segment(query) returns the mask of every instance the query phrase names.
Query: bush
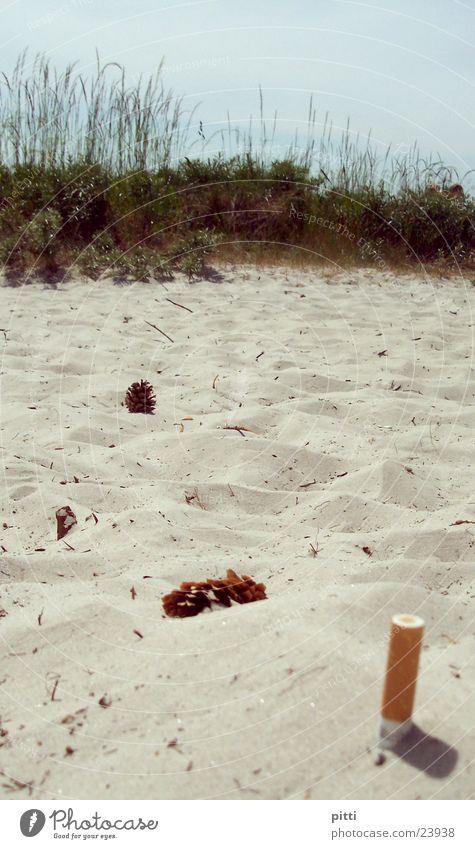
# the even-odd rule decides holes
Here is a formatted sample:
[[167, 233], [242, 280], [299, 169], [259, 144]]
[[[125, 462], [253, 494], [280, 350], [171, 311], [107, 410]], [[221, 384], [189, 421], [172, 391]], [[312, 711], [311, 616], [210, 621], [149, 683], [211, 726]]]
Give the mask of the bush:
[[124, 249], [139, 244], [150, 236], [156, 223], [153, 205], [156, 196], [153, 175], [147, 172], [137, 172], [127, 174], [112, 182], [107, 192], [107, 200], [109, 207], [109, 220], [112, 225], [117, 244]]
[[109, 233], [102, 234], [80, 251], [75, 260], [75, 264], [79, 271], [91, 279], [96, 280], [108, 270], [113, 268], [117, 259], [117, 252], [112, 238]]
[[56, 210], [47, 208], [38, 213], [30, 223], [18, 219], [11, 235], [2, 240], [0, 258], [5, 265], [21, 273], [31, 270], [48, 273], [56, 272], [58, 268], [57, 256], [61, 243], [60, 232], [62, 224], [60, 215]]
[[206, 260], [212, 253], [218, 240], [207, 231], [202, 231], [197, 231], [182, 240], [179, 245], [176, 257], [176, 263], [179, 270], [187, 274], [189, 279], [202, 276], [206, 267]]
[[110, 212], [108, 202], [107, 193], [111, 179], [110, 174], [99, 165], [89, 165], [82, 160], [62, 168], [55, 172], [51, 180], [54, 192], [53, 202], [55, 207], [60, 213], [63, 224], [63, 231], [65, 238], [75, 241], [90, 242], [97, 233], [105, 229], [110, 219]]

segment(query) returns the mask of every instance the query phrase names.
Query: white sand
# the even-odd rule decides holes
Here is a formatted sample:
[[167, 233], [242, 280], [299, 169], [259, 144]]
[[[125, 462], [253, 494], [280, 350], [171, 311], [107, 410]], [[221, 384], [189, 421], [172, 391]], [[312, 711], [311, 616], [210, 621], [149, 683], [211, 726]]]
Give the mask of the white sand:
[[[475, 376], [472, 368], [474, 291], [468, 281], [434, 281], [361, 271], [330, 277], [314, 272], [233, 269], [225, 271], [223, 282], [117, 285], [108, 282], [67, 284], [54, 291], [39, 285], [1, 289], [3, 339], [1, 433], [3, 483], [1, 505], [0, 588], [1, 683], [0, 791], [8, 798], [209, 798], [466, 798], [474, 792], [474, 524], [453, 525], [458, 520], [475, 521], [473, 470]], [[422, 744], [402, 758], [390, 753], [381, 767], [373, 764], [389, 619], [393, 612], [420, 613], [427, 623], [415, 717], [419, 727], [459, 753], [437, 743]], [[160, 597], [183, 580], [222, 576], [230, 566], [267, 583], [268, 600], [179, 621], [164, 618]], [[147, 377], [158, 391], [156, 416], [131, 415], [120, 405], [128, 384]], [[56, 541], [55, 510], [67, 504], [77, 513], [78, 525], [64, 540]], [[174, 340], [173, 344], [144, 322], [156, 324]], [[245, 437], [224, 425], [251, 427]]]

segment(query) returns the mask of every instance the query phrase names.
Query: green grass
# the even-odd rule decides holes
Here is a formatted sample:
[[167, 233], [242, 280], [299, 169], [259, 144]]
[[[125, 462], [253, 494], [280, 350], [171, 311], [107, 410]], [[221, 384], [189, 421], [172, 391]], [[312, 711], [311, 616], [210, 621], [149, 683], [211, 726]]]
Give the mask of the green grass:
[[94, 278], [110, 273], [137, 279], [172, 275], [179, 268], [191, 278], [202, 274], [210, 260], [226, 257], [260, 260], [301, 256], [304, 261], [370, 264], [380, 267], [425, 262], [459, 266], [473, 263], [475, 244], [473, 223], [475, 207], [471, 198], [456, 200], [428, 189], [431, 184], [446, 186], [461, 179], [455, 169], [445, 166], [438, 157], [423, 159], [415, 145], [404, 155], [393, 155], [390, 148], [381, 154], [369, 139], [363, 144], [348, 125], [338, 139], [327, 116], [319, 130], [315, 110], [310, 100], [306, 137], [302, 145], [297, 135], [281, 157], [274, 157], [276, 117], [268, 128], [261, 96], [260, 120], [244, 132], [233, 128], [229, 120], [227, 131], [216, 134], [198, 152], [190, 142], [195, 119], [163, 84], [161, 70], [128, 86], [125, 70], [114, 63], [102, 66], [98, 60], [96, 73], [87, 78], [71, 66], [59, 74], [43, 56], [30, 63], [23, 53], [12, 76], [0, 78], [0, 260], [6, 273], [23, 280], [45, 275], [60, 276], [75, 268]]

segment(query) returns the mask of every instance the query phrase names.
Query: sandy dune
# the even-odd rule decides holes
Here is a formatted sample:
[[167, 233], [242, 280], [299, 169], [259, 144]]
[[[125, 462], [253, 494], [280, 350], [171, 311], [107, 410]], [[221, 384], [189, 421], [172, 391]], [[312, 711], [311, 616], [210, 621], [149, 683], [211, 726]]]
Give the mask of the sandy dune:
[[[359, 271], [330, 276], [313, 272], [239, 269], [224, 270], [221, 282], [118, 285], [107, 282], [2, 288], [1, 445], [2, 452], [1, 539], [0, 791], [3, 798], [69, 798], [465, 798], [474, 793], [474, 591], [475, 493], [472, 467], [475, 424], [475, 374], [472, 361], [475, 294], [469, 281], [420, 279]], [[389, 617], [399, 611], [422, 614], [427, 623], [415, 717], [421, 730], [400, 753], [375, 766], [374, 755]], [[230, 566], [267, 584], [268, 600], [179, 621], [164, 618], [160, 597], [183, 580], [222, 576]], [[130, 415], [121, 404], [127, 385], [143, 377], [153, 382], [158, 396], [156, 416]], [[68, 503], [76, 512], [79, 527], [56, 542], [55, 510]], [[252, 432], [224, 429], [242, 425]]]

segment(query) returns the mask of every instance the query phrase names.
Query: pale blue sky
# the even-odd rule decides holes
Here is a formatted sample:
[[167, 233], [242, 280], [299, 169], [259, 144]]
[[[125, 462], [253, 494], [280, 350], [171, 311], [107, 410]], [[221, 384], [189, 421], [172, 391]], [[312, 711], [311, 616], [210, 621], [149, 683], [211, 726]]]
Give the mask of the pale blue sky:
[[104, 61], [114, 60], [125, 64], [130, 75], [153, 70], [163, 55], [166, 61], [165, 81], [192, 104], [201, 103], [197, 112], [207, 134], [225, 121], [228, 109], [235, 124], [259, 110], [258, 84], [263, 87], [266, 113], [270, 119], [276, 107], [279, 115], [278, 131], [284, 141], [298, 125], [305, 130], [309, 94], [314, 92], [319, 119], [329, 111], [335, 125], [344, 126], [349, 115], [353, 129], [364, 135], [371, 129], [375, 141], [403, 149], [417, 139], [424, 151], [436, 150], [463, 172], [475, 164], [473, 112], [475, 73], [475, 0], [390, 0], [366, 3], [349, 0], [303, 0], [289, 3], [278, 0], [133, 0], [1, 0], [0, 70], [10, 70], [21, 48], [47, 52], [60, 68], [76, 58], [84, 71], [94, 63], [96, 46]]

